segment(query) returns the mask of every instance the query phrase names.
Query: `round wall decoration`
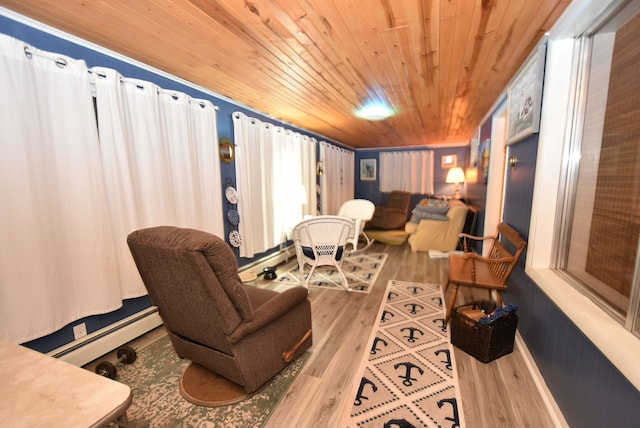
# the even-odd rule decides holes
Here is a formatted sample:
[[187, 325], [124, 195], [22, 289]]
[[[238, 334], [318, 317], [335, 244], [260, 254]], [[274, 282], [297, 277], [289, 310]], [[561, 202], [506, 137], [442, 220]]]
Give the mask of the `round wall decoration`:
[[238, 247], [240, 246], [242, 242], [242, 238], [240, 233], [239, 232], [234, 230], [229, 233], [229, 240], [230, 244], [234, 247]]
[[237, 192], [235, 188], [231, 186], [228, 186], [225, 190], [225, 196], [228, 202], [232, 204], [237, 204], [238, 200], [238, 197]]
[[238, 225], [239, 221], [239, 215], [238, 211], [234, 209], [230, 209], [229, 211], [228, 209], [227, 216], [228, 220], [231, 225]]

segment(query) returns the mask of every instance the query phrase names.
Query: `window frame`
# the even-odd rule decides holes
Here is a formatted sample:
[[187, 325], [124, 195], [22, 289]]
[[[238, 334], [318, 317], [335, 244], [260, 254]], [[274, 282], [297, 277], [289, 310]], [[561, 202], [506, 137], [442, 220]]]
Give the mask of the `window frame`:
[[[528, 251], [526, 263], [526, 273], [560, 309], [626, 377], [636, 388], [640, 389], [640, 372], [637, 368], [637, 357], [640, 353], [640, 339], [632, 333], [629, 316], [626, 324], [596, 303], [585, 293], [574, 287], [567, 275], [557, 270], [557, 261], [563, 255], [557, 244], [556, 235], [563, 232], [562, 221], [564, 216], [571, 213], [572, 207], [564, 202], [566, 198], [563, 192], [572, 176], [563, 172], [576, 169], [575, 147], [571, 145], [573, 138], [582, 128], [580, 120], [576, 120], [583, 107], [580, 102], [587, 83], [580, 77], [589, 57], [584, 53], [588, 47], [580, 37], [623, 4], [623, 0], [610, 0], [603, 2], [573, 1], [549, 34], [540, 132], [539, 137]], [[633, 294], [631, 302], [638, 301], [640, 297]], [[555, 207], [555, 215], [547, 215]]]

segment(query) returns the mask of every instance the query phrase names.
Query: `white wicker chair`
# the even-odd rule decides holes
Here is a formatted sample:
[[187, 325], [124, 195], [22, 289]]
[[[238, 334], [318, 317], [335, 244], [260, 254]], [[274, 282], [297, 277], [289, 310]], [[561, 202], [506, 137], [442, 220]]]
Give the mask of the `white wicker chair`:
[[[341, 278], [343, 287], [349, 291], [348, 282], [341, 268], [343, 260], [346, 255], [345, 247], [349, 238], [354, 232], [354, 222], [350, 219], [338, 216], [316, 216], [301, 222], [293, 229], [293, 236], [300, 273], [304, 286], [308, 288], [310, 278], [318, 266], [329, 265], [335, 266]], [[311, 268], [305, 279], [304, 268], [305, 264], [309, 264]]]
[[361, 250], [364, 250], [370, 246], [374, 241], [368, 237], [364, 231], [364, 227], [367, 221], [371, 220], [376, 206], [370, 201], [365, 199], [352, 199], [343, 203], [337, 215], [354, 220], [354, 234], [348, 239], [347, 243], [351, 243], [353, 247], [353, 252], [358, 251], [358, 244], [360, 235], [362, 234], [366, 241], [366, 246]]

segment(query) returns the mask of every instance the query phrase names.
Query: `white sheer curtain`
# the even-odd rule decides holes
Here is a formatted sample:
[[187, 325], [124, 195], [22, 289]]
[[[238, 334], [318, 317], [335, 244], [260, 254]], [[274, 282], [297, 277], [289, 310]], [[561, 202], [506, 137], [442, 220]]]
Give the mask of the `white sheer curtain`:
[[0, 199], [3, 205], [0, 216], [0, 339], [21, 343], [52, 332], [81, 317], [117, 309], [121, 303], [111, 225], [104, 186], [97, 131], [88, 72], [84, 62], [38, 50], [22, 42], [0, 34], [0, 127], [2, 134], [0, 141]]
[[306, 136], [261, 121], [238, 112], [234, 112], [233, 116], [236, 153], [236, 173], [238, 197], [238, 211], [240, 216], [239, 231], [243, 238], [240, 250], [240, 257], [252, 257], [257, 253], [263, 252], [284, 242], [289, 229], [299, 221], [304, 214], [315, 213], [316, 208], [315, 185], [315, 174], [315, 159], [316, 141]]
[[186, 94], [163, 90], [147, 82], [124, 79], [113, 70], [92, 69], [91, 76], [98, 76], [96, 84], [98, 124], [92, 99], [90, 74], [84, 63], [61, 55], [40, 51], [22, 42], [0, 34], [0, 124], [3, 134], [0, 144], [0, 199], [3, 204], [0, 216], [0, 339], [20, 343], [49, 334], [80, 318], [112, 311], [121, 307], [123, 299], [146, 294], [126, 246], [126, 235], [139, 227], [167, 224], [203, 229], [219, 235], [223, 234], [222, 204], [215, 109], [208, 101], [190, 99]]
[[353, 152], [328, 143], [324, 141], [320, 143], [320, 158], [323, 163], [323, 174], [320, 179], [321, 195], [321, 213], [325, 215], [336, 215], [344, 202], [354, 198], [355, 192], [355, 156]]
[[433, 151], [429, 150], [419, 150], [417, 151], [387, 152], [380, 152], [380, 178], [379, 187], [381, 192], [390, 192], [393, 190], [401, 190], [413, 193], [430, 194], [434, 193], [434, 158]]
[[147, 294], [126, 244], [127, 233], [140, 228], [159, 225], [172, 225], [203, 230], [224, 237], [222, 214], [220, 168], [216, 148], [217, 135], [215, 107], [208, 101], [192, 99], [183, 93], [163, 90], [150, 82], [123, 78], [114, 69], [92, 68], [95, 81], [101, 152], [113, 229], [114, 243], [120, 275], [120, 285], [123, 299]]

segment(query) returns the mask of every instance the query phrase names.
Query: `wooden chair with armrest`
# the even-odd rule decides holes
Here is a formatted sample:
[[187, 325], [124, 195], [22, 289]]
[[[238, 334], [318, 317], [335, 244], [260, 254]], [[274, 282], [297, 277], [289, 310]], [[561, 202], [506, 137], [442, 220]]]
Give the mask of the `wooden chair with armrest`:
[[[453, 291], [451, 295], [446, 315], [446, 321], [448, 322], [456, 299], [459, 286], [473, 287], [496, 291], [498, 307], [503, 305], [502, 292], [507, 289], [506, 282], [526, 246], [526, 242], [518, 232], [506, 223], [499, 223], [496, 235], [483, 237], [478, 237], [463, 233], [459, 235], [464, 241], [464, 254], [449, 254], [449, 278], [447, 286], [453, 285]], [[469, 250], [469, 240], [491, 240], [492, 244], [487, 256], [482, 256]]]

